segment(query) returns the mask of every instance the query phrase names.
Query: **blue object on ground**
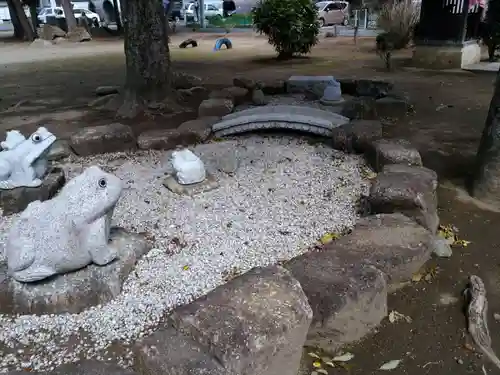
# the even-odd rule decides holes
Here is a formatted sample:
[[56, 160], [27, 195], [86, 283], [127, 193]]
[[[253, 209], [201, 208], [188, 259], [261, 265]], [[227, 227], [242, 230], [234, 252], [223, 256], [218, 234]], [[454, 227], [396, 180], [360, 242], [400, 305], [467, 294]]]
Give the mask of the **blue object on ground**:
[[227, 38], [220, 38], [216, 40], [215, 45], [213, 50], [216, 51], [220, 50], [223, 47], [221, 46], [226, 46], [226, 49], [230, 49], [232, 48], [232, 44], [230, 40]]

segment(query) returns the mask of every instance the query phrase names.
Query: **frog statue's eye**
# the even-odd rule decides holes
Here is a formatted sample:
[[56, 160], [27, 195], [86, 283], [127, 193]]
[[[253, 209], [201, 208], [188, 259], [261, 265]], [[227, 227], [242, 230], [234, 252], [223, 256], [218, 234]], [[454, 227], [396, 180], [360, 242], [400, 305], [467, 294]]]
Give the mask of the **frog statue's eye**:
[[36, 133], [34, 133], [31, 138], [33, 139], [31, 140], [35, 143], [39, 143], [42, 139], [40, 135]]
[[105, 178], [101, 178], [100, 180], [99, 178], [98, 184], [100, 188], [105, 188], [107, 186], [107, 182]]

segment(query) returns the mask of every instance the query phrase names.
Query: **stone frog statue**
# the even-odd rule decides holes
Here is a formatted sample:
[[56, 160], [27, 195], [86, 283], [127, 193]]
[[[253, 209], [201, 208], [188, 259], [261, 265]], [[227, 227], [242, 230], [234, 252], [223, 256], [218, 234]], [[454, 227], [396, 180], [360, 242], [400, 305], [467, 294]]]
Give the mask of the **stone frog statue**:
[[0, 153], [0, 188], [5, 190], [20, 187], [37, 187], [41, 185], [48, 166], [47, 155], [51, 146], [55, 142], [56, 137], [44, 127], [41, 127], [27, 139], [17, 130], [8, 131], [5, 141], [1, 142], [2, 150]]
[[68, 182], [55, 198], [43, 202], [35, 201], [29, 204], [12, 227], [8, 235], [5, 249], [9, 274], [19, 282], [35, 282], [56, 275], [80, 269], [92, 263], [103, 266], [117, 258], [117, 252], [108, 245], [112, 213], [122, 191], [122, 183], [119, 178], [102, 170], [96, 166], [91, 166], [82, 173]]

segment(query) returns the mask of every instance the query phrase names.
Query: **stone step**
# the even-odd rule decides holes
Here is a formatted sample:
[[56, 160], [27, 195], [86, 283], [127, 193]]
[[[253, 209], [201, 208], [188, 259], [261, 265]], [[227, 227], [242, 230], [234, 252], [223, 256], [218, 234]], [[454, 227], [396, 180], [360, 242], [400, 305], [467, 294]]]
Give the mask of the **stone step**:
[[235, 134], [262, 129], [290, 129], [304, 131], [321, 135], [329, 136], [334, 128], [347, 124], [349, 119], [338, 114], [310, 107], [289, 105], [277, 105], [273, 106], [257, 107], [237, 112], [224, 116], [221, 121], [212, 126], [212, 130], [216, 136], [221, 136]]

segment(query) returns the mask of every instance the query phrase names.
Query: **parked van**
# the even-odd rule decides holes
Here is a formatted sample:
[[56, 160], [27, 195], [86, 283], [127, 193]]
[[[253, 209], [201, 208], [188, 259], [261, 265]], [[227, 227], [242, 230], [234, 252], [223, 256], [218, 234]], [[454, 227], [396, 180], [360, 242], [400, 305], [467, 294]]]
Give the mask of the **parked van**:
[[335, 24], [346, 25], [348, 24], [349, 8], [349, 3], [346, 1], [320, 1], [315, 4], [318, 10], [318, 19], [321, 26], [325, 26]]

